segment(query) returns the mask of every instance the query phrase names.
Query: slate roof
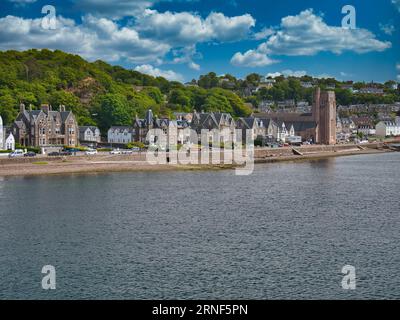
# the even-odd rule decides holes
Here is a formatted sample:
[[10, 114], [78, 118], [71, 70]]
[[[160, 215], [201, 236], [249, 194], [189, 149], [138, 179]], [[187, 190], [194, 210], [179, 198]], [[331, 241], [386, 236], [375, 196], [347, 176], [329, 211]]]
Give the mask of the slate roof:
[[95, 132], [98, 128], [95, 126], [80, 126], [79, 129], [80, 134], [84, 134], [87, 129], [90, 129], [94, 134]]

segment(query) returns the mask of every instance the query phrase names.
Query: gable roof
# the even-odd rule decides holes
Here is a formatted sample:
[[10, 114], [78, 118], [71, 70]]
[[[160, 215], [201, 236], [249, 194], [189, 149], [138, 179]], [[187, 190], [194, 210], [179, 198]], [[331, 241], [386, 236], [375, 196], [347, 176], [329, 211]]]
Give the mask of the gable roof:
[[90, 129], [94, 134], [96, 130], [97, 130], [99, 129], [95, 126], [81, 126], [79, 127], [79, 131], [81, 134], [85, 134], [83, 133], [86, 132], [87, 129]]

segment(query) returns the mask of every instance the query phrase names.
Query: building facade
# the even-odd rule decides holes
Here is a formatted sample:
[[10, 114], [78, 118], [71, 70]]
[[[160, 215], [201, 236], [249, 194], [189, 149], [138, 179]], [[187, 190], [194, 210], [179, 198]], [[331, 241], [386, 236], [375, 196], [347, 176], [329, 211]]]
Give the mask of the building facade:
[[[285, 128], [289, 131], [290, 127], [293, 126], [295, 131], [295, 135], [301, 136], [303, 141], [311, 141], [315, 143], [331, 145], [332, 144], [336, 144], [336, 100], [334, 91], [321, 92], [320, 88], [316, 87], [313, 99], [313, 104], [311, 113], [281, 112], [257, 113], [253, 114], [254, 117], [273, 120], [274, 122], [278, 123], [285, 122]], [[284, 134], [280, 133], [278, 139]], [[281, 130], [282, 126], [277, 126]]]
[[129, 126], [112, 126], [108, 131], [108, 143], [113, 144], [111, 143], [120, 144], [127, 144], [135, 141], [134, 138], [134, 128]]
[[5, 140], [4, 149], [7, 150], [14, 151], [15, 149], [15, 139], [12, 133], [9, 133], [6, 139]]
[[192, 121], [190, 125], [192, 130], [193, 130], [197, 133], [199, 142], [200, 142], [202, 138], [202, 129], [207, 133], [208, 139], [210, 143], [215, 141], [218, 137], [215, 137], [215, 132], [224, 133], [224, 137], [220, 137], [221, 142], [228, 140], [234, 143], [237, 142], [235, 128], [236, 130], [236, 122], [229, 113], [213, 112], [194, 112]]
[[395, 122], [391, 121], [380, 121], [376, 126], [376, 135], [384, 137], [387, 136], [399, 136], [400, 134], [400, 123]]
[[317, 143], [329, 145], [336, 144], [336, 127], [337, 129], [336, 121], [337, 117], [336, 112], [336, 99], [334, 91], [329, 91], [321, 92], [320, 88], [316, 88], [314, 96], [313, 113], [314, 120], [317, 125], [317, 136], [316, 141]]
[[248, 118], [239, 118], [236, 122], [236, 129], [240, 129], [242, 132], [242, 143], [246, 142], [246, 138], [247, 130], [251, 130], [251, 139], [253, 140], [260, 139], [264, 140], [266, 136], [266, 129], [262, 120], [257, 118], [253, 118], [252, 117]]
[[27, 146], [40, 147], [56, 145], [63, 145], [73, 147], [77, 146], [79, 142], [79, 134], [77, 120], [71, 111], [66, 111], [65, 106], [60, 106], [59, 111], [53, 111], [51, 105], [42, 105], [41, 110], [32, 110], [31, 106], [28, 111], [25, 108], [25, 104], [20, 104], [20, 112], [13, 124], [12, 128], [12, 132], [15, 138], [16, 142], [23, 146]]
[[100, 129], [94, 126], [82, 126], [80, 127], [79, 128], [79, 141], [82, 143], [88, 142], [95, 143], [100, 143], [101, 141], [101, 134]]

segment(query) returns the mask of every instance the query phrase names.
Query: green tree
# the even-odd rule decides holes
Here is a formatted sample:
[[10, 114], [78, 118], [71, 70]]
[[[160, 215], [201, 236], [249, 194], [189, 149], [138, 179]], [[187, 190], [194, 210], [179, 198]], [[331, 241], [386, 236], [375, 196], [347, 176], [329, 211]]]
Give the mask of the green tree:
[[97, 113], [96, 117], [98, 120], [98, 124], [101, 130], [108, 130], [111, 126], [116, 125], [130, 125], [132, 122], [132, 115], [129, 109], [129, 105], [127, 99], [123, 96], [119, 94], [107, 94], [98, 98], [98, 104], [96, 109]]

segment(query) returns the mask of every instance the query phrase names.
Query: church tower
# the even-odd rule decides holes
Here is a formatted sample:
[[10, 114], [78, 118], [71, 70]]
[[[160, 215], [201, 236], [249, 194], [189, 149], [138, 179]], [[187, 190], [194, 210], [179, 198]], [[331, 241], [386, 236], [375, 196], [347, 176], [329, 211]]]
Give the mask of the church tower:
[[315, 141], [320, 144], [331, 145], [336, 144], [336, 99], [334, 91], [327, 91], [321, 92], [320, 88], [317, 87], [314, 94], [314, 99], [312, 112], [314, 121], [316, 122], [316, 137]]

